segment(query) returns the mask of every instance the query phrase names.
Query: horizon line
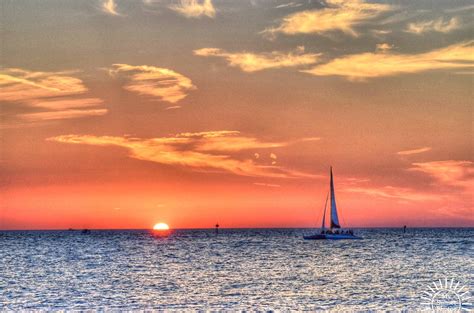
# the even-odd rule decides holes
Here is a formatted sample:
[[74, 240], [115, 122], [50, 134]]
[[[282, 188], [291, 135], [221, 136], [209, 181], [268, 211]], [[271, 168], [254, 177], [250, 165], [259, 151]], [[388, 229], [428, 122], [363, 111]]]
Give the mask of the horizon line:
[[[9, 231], [80, 231], [84, 230], [107, 231], [139, 231], [153, 231], [153, 228], [46, 228], [44, 229], [0, 229], [0, 232]], [[262, 229], [320, 229], [320, 227], [219, 227], [219, 230], [225, 229], [229, 230]], [[427, 229], [431, 228], [442, 229], [453, 229], [470, 228], [474, 228], [474, 224], [473, 226], [410, 226], [406, 225], [406, 229]], [[343, 227], [340, 229], [403, 229], [404, 225], [400, 226], [387, 226], [349, 227]], [[209, 227], [203, 228], [198, 227], [194, 228], [170, 228], [169, 231], [178, 230], [215, 230], [217, 227]]]

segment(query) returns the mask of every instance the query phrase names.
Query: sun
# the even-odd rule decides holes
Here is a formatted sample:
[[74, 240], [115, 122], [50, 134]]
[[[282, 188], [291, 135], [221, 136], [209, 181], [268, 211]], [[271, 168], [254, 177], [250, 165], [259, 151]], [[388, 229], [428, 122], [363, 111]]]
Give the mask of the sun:
[[168, 230], [169, 230], [169, 226], [165, 223], [160, 222], [160, 223], [155, 224], [153, 228], [153, 230], [163, 231]]

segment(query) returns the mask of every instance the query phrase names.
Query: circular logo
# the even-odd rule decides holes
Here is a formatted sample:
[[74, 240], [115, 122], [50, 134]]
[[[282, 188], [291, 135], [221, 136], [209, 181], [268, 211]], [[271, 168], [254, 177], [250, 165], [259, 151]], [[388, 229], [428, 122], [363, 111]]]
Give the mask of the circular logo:
[[440, 279], [436, 282], [429, 285], [422, 298], [424, 302], [421, 304], [428, 306], [433, 310], [452, 311], [457, 311], [468, 310], [473, 307], [471, 302], [470, 304], [470, 292], [467, 287], [461, 284], [453, 279], [449, 280], [445, 277], [444, 281]]

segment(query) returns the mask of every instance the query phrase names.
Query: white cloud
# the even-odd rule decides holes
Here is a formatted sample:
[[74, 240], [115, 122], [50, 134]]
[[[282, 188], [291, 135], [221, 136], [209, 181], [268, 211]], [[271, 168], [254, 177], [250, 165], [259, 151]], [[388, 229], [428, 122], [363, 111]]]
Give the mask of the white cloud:
[[428, 32], [435, 32], [448, 33], [457, 29], [461, 27], [460, 19], [458, 17], [454, 17], [445, 21], [443, 17], [435, 20], [425, 21], [416, 22], [408, 24], [406, 31], [411, 33], [418, 34], [422, 34]]
[[291, 2], [283, 4], [282, 4], [275, 6], [276, 9], [293, 8], [298, 7], [303, 5], [303, 3]]

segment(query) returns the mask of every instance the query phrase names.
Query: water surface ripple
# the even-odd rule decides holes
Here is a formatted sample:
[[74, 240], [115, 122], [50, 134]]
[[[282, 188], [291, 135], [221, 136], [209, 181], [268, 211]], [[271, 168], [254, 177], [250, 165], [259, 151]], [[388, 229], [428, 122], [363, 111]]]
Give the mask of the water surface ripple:
[[301, 236], [311, 231], [305, 229], [222, 229], [217, 237], [212, 230], [175, 230], [167, 237], [158, 237], [145, 230], [96, 231], [86, 234], [76, 231], [0, 231], [0, 310], [48, 309], [202, 309], [317, 310], [355, 310], [424, 309], [422, 298], [430, 283], [439, 279], [454, 278], [472, 291], [474, 287], [474, 229], [409, 229], [405, 235], [400, 229], [366, 229], [357, 231], [365, 240], [341, 241], [304, 241]]

